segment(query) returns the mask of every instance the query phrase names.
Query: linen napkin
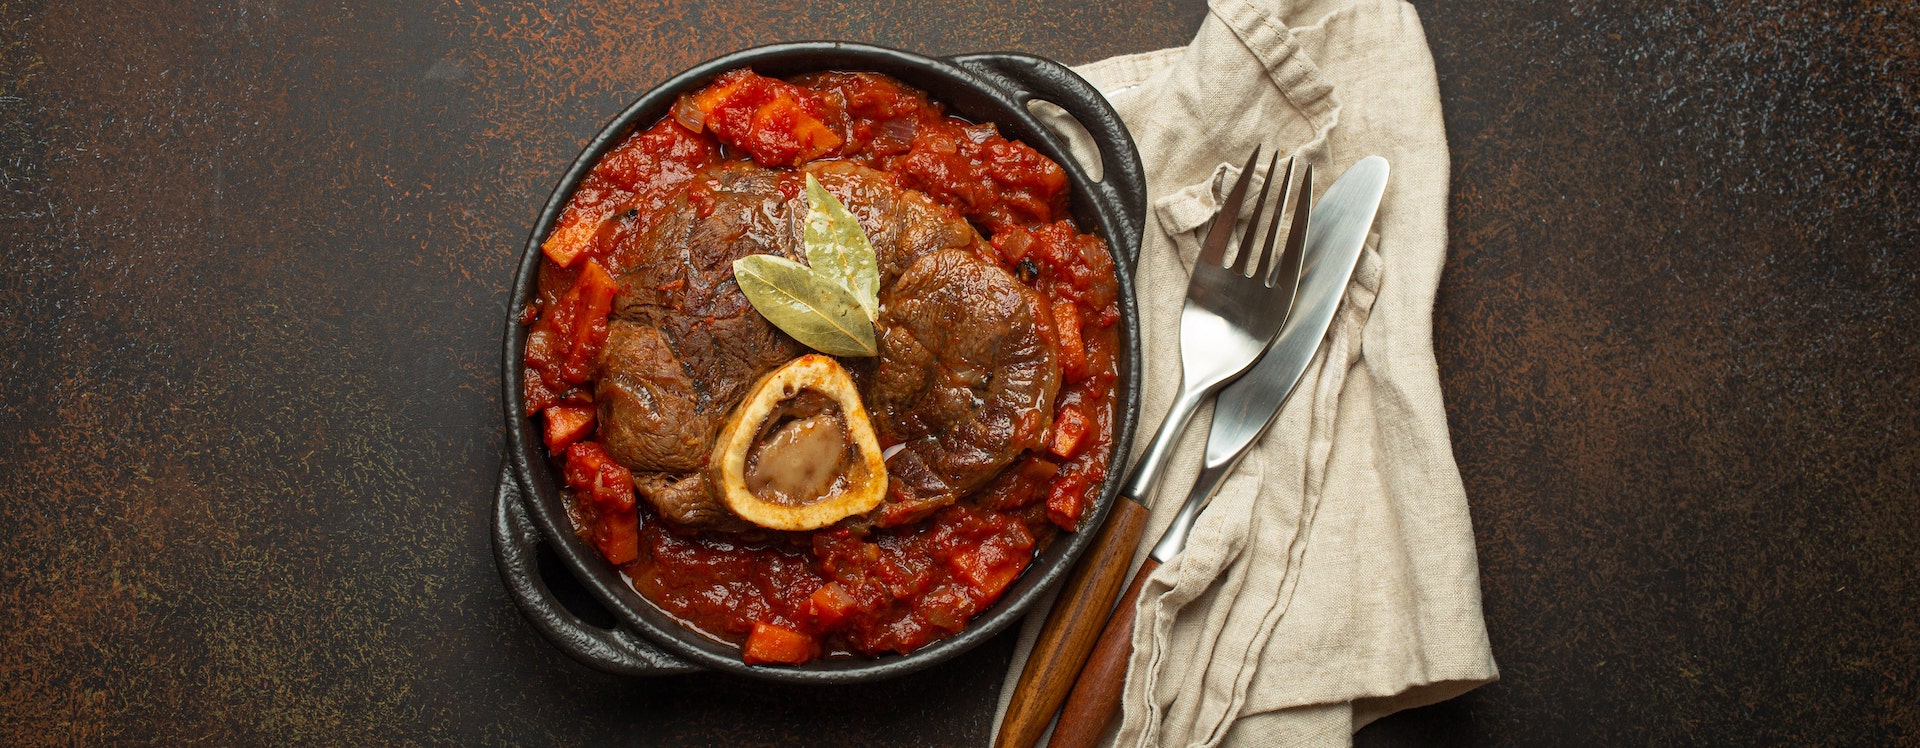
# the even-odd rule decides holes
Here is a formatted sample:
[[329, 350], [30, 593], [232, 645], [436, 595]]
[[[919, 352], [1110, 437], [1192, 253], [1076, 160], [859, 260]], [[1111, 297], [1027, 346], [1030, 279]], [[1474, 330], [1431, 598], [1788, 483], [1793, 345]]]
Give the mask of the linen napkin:
[[[1392, 170], [1385, 197], [1338, 316], [1279, 420], [1202, 513], [1184, 554], [1156, 570], [1142, 591], [1121, 721], [1108, 734], [1121, 746], [1346, 745], [1363, 725], [1394, 711], [1444, 700], [1497, 678], [1482, 618], [1475, 550], [1466, 499], [1451, 452], [1431, 341], [1431, 311], [1445, 252], [1449, 162], [1433, 63], [1413, 7], [1399, 0], [1217, 0], [1189, 46], [1114, 58], [1076, 68], [1108, 97], [1135, 137], [1146, 166], [1150, 210], [1136, 277], [1146, 358], [1141, 434], [1151, 434], [1168, 407], [1180, 380], [1178, 318], [1200, 235], [1241, 162], [1259, 144], [1316, 165], [1316, 194], [1361, 157], [1384, 155]], [[1172, 518], [1198, 470], [1210, 420], [1205, 409], [1188, 430], [1152, 510], [1136, 564]], [[1001, 699], [1000, 716], [1048, 607], [1042, 606], [1027, 620]]]

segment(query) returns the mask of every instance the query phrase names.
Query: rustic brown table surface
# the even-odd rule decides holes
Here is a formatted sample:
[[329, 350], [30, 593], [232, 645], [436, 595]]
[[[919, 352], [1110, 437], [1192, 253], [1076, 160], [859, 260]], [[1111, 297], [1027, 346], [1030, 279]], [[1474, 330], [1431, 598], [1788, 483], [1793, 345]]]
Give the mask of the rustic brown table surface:
[[[679, 745], [983, 745], [1011, 641], [1004, 637], [930, 673], [864, 688], [798, 689], [703, 676], [647, 681], [605, 676], [567, 661], [525, 626], [494, 574], [486, 525], [502, 439], [496, 359], [510, 270], [540, 203], [589, 135], [643, 89], [697, 60], [752, 44], [809, 37], [865, 40], [936, 54], [1015, 48], [1074, 62], [1184, 43], [1206, 10], [1198, 0], [996, 2], [758, 3], [729, 0], [374, 2], [0, 2], [0, 235], [10, 267], [0, 288], [0, 743], [622, 743]], [[1437, 60], [1454, 170], [1451, 249], [1436, 312], [1436, 344], [1456, 454], [1472, 504], [1489, 630], [1503, 679], [1455, 701], [1394, 716], [1359, 733], [1358, 744], [1915, 744], [1920, 738], [1920, 9], [1901, 0], [1729, 2], [1417, 2]]]

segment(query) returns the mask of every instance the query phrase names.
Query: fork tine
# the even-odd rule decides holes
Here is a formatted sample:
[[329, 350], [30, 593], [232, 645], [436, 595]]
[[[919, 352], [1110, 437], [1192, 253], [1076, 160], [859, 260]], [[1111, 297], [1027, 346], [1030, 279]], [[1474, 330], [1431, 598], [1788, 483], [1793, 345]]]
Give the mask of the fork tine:
[[1250, 182], [1253, 169], [1263, 147], [1257, 146], [1216, 215], [1204, 242], [1198, 263], [1225, 267], [1224, 251], [1230, 240], [1230, 234], [1238, 216], [1240, 207]]
[[[1258, 195], [1253, 204], [1253, 208], [1247, 224], [1248, 228], [1243, 234], [1241, 245], [1231, 270], [1236, 275], [1243, 277], [1250, 277], [1247, 272], [1253, 252], [1257, 232], [1267, 201], [1267, 196], [1275, 175], [1274, 168], [1277, 164], [1278, 154], [1277, 150], [1270, 159], [1266, 178]], [[1277, 206], [1276, 211], [1284, 209]], [[1265, 262], [1264, 255], [1262, 261], [1263, 266]]]
[[1275, 268], [1276, 277], [1271, 284], [1275, 289], [1284, 286], [1289, 287], [1289, 296], [1296, 296], [1291, 292], [1296, 288], [1302, 268], [1304, 241], [1310, 223], [1313, 164], [1307, 164], [1303, 172], [1292, 225], [1290, 227], [1284, 252], [1279, 266]]
[[[1270, 286], [1269, 264], [1273, 257], [1273, 250], [1292, 187], [1295, 158], [1290, 155], [1285, 171], [1282, 191], [1275, 202], [1275, 215], [1268, 225], [1258, 267], [1253, 277]], [[1274, 179], [1272, 166], [1270, 165], [1268, 182]], [[1262, 197], [1264, 203], [1264, 187]]]

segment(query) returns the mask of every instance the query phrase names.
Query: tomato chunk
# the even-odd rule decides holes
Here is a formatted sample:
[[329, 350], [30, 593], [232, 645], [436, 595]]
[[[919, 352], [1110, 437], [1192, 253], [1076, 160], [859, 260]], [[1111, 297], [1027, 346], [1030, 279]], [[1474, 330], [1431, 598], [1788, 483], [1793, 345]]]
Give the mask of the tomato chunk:
[[1047, 223], [1066, 213], [1068, 180], [1062, 168], [1024, 143], [1008, 140], [991, 124], [968, 125], [948, 118], [923, 122], [914, 131], [909, 152], [887, 158], [887, 169], [903, 176], [909, 186], [955, 208], [958, 212], [994, 233], [1038, 223]]
[[596, 373], [599, 352], [608, 334], [607, 321], [618, 286], [612, 277], [597, 261], [589, 260], [585, 270], [568, 295], [576, 300], [570, 305], [573, 317], [570, 327], [569, 348], [561, 369], [561, 376], [565, 381], [576, 384], [585, 382]]
[[846, 140], [825, 120], [836, 119], [819, 93], [742, 69], [729, 72], [692, 97], [690, 106], [677, 106], [677, 116], [688, 118], [697, 113], [700, 125], [724, 143], [744, 149], [762, 166], [795, 166], [837, 151]]
[[601, 508], [616, 511], [631, 512], [634, 507], [634, 488], [630, 471], [612, 459], [598, 442], [588, 441], [574, 444], [568, 448], [565, 472], [566, 483], [577, 491], [584, 492]]
[[674, 189], [691, 178], [698, 168], [718, 160], [718, 146], [709, 138], [700, 136], [668, 119], [647, 130], [632, 135], [598, 162], [563, 212], [554, 229], [540, 248], [557, 269], [573, 268], [583, 258], [603, 258], [609, 249], [604, 231], [621, 211], [634, 210], [643, 221], [637, 228], [643, 231], [656, 209], [670, 202]]
[[607, 513], [596, 528], [592, 540], [596, 548], [610, 564], [619, 566], [634, 562], [638, 557], [639, 538], [637, 513], [631, 511]]
[[756, 621], [743, 649], [743, 661], [747, 664], [802, 664], [813, 659], [818, 653], [818, 643], [813, 637], [784, 627]]
[[614, 461], [596, 441], [582, 441], [567, 447], [563, 475], [565, 482], [581, 497], [586, 498], [581, 507], [595, 518], [584, 535], [611, 564], [620, 565], [632, 562], [638, 558], [638, 519], [631, 473], [628, 469]]
[[991, 605], [1024, 570], [1031, 558], [1034, 539], [1024, 526], [998, 515], [976, 515], [975, 521], [960, 529], [959, 533], [968, 540], [954, 544], [947, 565], [957, 579], [965, 583], [974, 603], [981, 608]]

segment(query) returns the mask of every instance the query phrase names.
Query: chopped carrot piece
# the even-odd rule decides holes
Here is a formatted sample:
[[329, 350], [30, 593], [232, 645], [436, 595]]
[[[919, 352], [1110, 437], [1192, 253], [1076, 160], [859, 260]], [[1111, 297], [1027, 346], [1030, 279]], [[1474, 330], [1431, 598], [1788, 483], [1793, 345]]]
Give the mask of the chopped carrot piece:
[[580, 405], [555, 405], [547, 408], [543, 411], [546, 420], [545, 441], [551, 454], [560, 454], [592, 431], [595, 421], [595, 410], [592, 406]]
[[756, 621], [743, 649], [743, 661], [747, 664], [766, 664], [773, 663], [798, 665], [814, 659], [818, 653], [818, 644], [813, 637], [781, 626]]
[[990, 242], [1001, 254], [1008, 265], [1016, 265], [1025, 258], [1035, 243], [1032, 233], [1024, 228], [1011, 228], [994, 234]]
[[1086, 495], [1088, 485], [1082, 475], [1074, 474], [1054, 482], [1050, 490], [1046, 503], [1048, 519], [1057, 526], [1068, 531], [1075, 531], [1079, 519], [1084, 513], [1087, 504]]
[[1054, 437], [1049, 449], [1053, 454], [1062, 458], [1072, 458], [1077, 454], [1088, 427], [1087, 419], [1079, 407], [1073, 404], [1067, 404], [1060, 407], [1054, 426]]
[[828, 582], [809, 597], [809, 608], [813, 618], [824, 628], [833, 628], [843, 621], [856, 608], [856, 601], [848, 591], [837, 582]]
[[1061, 299], [1052, 309], [1059, 345], [1062, 375], [1065, 382], [1075, 382], [1085, 379], [1090, 373], [1084, 343], [1081, 336], [1082, 325], [1076, 302], [1069, 299]]
[[561, 267], [570, 267], [590, 250], [605, 213], [610, 212], [610, 208], [601, 208], [598, 215], [591, 215], [569, 206], [559, 225], [542, 245], [542, 250], [548, 258]]

